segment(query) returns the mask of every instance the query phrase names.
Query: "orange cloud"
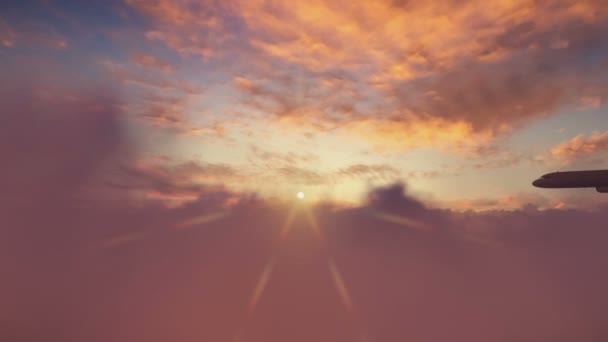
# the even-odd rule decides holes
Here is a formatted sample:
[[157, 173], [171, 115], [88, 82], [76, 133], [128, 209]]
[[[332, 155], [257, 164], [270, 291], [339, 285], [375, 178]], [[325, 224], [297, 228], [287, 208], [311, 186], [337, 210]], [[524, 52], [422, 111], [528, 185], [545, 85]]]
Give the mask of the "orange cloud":
[[530, 207], [543, 209], [566, 208], [565, 201], [558, 199], [551, 199], [538, 194], [528, 193], [513, 194], [491, 198], [460, 199], [451, 201], [439, 201], [435, 203], [437, 206], [449, 208], [456, 211], [466, 211], [470, 210], [474, 211], [497, 210], [519, 210], [526, 207]]
[[608, 148], [608, 131], [604, 132], [605, 133], [595, 132], [588, 136], [582, 135], [582, 134], [575, 137], [552, 148], [550, 152], [553, 156], [561, 160], [567, 161], [571, 161], [599, 155], [605, 153]]
[[143, 98], [145, 100], [133, 106], [132, 111], [156, 127], [167, 128], [171, 129], [180, 133], [196, 135], [202, 133], [203, 129], [194, 125], [190, 121], [186, 119], [185, 115], [188, 109], [188, 97], [184, 96], [175, 98], [151, 95]]
[[[534, 26], [524, 33], [539, 32], [554, 28], [555, 24], [574, 19], [586, 22], [597, 22], [605, 8], [600, 1], [591, 0], [554, 6], [542, 5], [530, 0], [502, 1], [476, 1], [464, 5], [457, 2], [448, 2], [441, 4], [418, 1], [403, 3], [387, 0], [354, 3], [341, 0], [301, 0], [269, 3], [263, 0], [233, 0], [220, 3], [208, 0], [178, 2], [166, 0], [153, 1], [127, 0], [128, 4], [154, 19], [162, 30], [151, 30], [149, 38], [162, 40], [177, 51], [208, 56], [207, 50], [209, 33], [231, 36], [230, 27], [225, 23], [234, 17], [244, 20], [250, 36], [249, 44], [270, 56], [317, 71], [335, 69], [369, 68], [373, 75], [400, 80], [418, 77], [431, 67], [451, 67], [460, 57], [497, 55], [496, 51], [503, 50], [509, 46], [498, 47], [496, 39], [509, 32], [509, 28], [534, 22]], [[550, 40], [550, 46], [567, 47], [564, 38]]]
[[[269, 4], [262, 0], [237, 0], [232, 2], [237, 14], [242, 17], [253, 34], [252, 45], [271, 56], [315, 70], [346, 69], [369, 67], [373, 74], [382, 78], [400, 80], [414, 78], [423, 75], [433, 67], [448, 68], [458, 62], [458, 58], [493, 54], [496, 39], [513, 27], [533, 21], [535, 25], [526, 33], [539, 32], [554, 28], [554, 24], [578, 18], [585, 22], [597, 22], [600, 18], [598, 9], [606, 10], [599, 1], [582, 1], [561, 6], [544, 6], [530, 0], [502, 1], [476, 1], [464, 5], [457, 2], [448, 2], [440, 4], [423, 1], [410, 1], [403, 3], [388, 0], [354, 3], [341, 0], [311, 0]], [[564, 39], [551, 39], [550, 45], [562, 43]], [[500, 50], [511, 47], [503, 46]]]
[[347, 125], [345, 129], [370, 142], [378, 151], [393, 152], [431, 146], [455, 151], [470, 152], [487, 143], [493, 138], [492, 132], [475, 132], [470, 124], [465, 122], [452, 122], [439, 118], [420, 119], [413, 116], [410, 120], [377, 120], [371, 119], [356, 121]]
[[262, 0], [194, 1], [160, 1], [127, 0], [129, 4], [151, 18], [153, 24], [145, 36], [161, 41], [181, 55], [198, 55], [206, 59], [230, 53], [241, 63], [237, 76], [233, 68], [225, 67], [236, 89], [245, 94], [242, 103], [283, 123], [320, 130], [351, 129], [355, 136], [362, 136], [379, 149], [400, 150], [422, 146], [467, 149], [486, 144], [495, 137], [509, 132], [531, 119], [546, 116], [587, 96], [604, 96], [596, 89], [606, 89], [606, 83], [595, 71], [599, 62], [584, 60], [584, 56], [599, 55], [608, 42], [603, 33], [607, 28], [608, 5], [601, 0], [561, 1], [550, 4], [531, 0], [444, 2], [381, 0], [355, 3], [343, 0], [299, 0], [287, 2], [270, 2]]

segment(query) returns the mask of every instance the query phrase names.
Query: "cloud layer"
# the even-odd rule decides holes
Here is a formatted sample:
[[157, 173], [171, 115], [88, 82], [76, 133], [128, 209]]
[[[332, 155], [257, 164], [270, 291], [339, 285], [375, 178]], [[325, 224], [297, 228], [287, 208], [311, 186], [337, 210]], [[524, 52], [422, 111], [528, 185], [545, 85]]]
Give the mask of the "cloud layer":
[[[600, 340], [607, 338], [604, 312], [608, 279], [601, 271], [608, 259], [606, 251], [608, 211], [554, 210], [540, 211], [530, 205], [516, 211], [458, 212], [436, 209], [407, 194], [405, 186], [399, 184], [371, 191], [362, 207], [341, 210], [327, 204], [311, 207], [274, 203], [249, 196], [205, 187], [187, 188], [198, 200], [171, 208], [154, 201], [135, 201], [127, 196], [112, 196], [98, 185], [123, 165], [137, 165], [123, 130], [111, 93], [94, 92], [83, 105], [40, 105], [39, 100], [15, 96], [16, 105], [3, 104], [3, 113], [9, 113], [0, 135], [19, 149], [0, 144], [5, 167], [0, 169], [1, 188], [0, 270], [9, 276], [0, 285], [0, 334], [14, 341], [198, 341], [202, 340], [245, 341], [326, 340], [402, 341], [406, 340], [501, 341], [524, 340], [547, 341]], [[131, 173], [126, 186], [178, 193], [184, 189], [181, 179], [205, 172], [226, 174], [226, 168], [185, 164], [171, 170], [147, 169], [145, 173]], [[350, 174], [391, 171], [381, 167], [354, 166], [343, 171]], [[86, 108], [109, 108], [92, 112]]]
[[183, 55], [197, 55], [205, 59], [230, 57], [225, 68], [239, 73], [233, 75], [234, 87], [245, 94], [244, 104], [269, 115], [293, 118], [296, 127], [306, 123], [322, 131], [339, 127], [366, 139], [380, 149], [405, 150], [429, 145], [452, 150], [477, 148], [531, 120], [544, 117], [561, 109], [576, 106], [581, 98], [601, 99], [606, 96], [606, 80], [595, 71], [601, 69], [608, 57], [608, 43], [602, 33], [606, 30], [605, 15], [608, 9], [603, 1], [561, 1], [549, 3], [525, 0], [463, 3], [455, 1], [432, 5], [422, 1], [381, 1], [353, 4], [337, 0], [296, 1], [291, 3], [234, 0], [218, 3], [213, 1], [155, 2], [128, 1], [130, 5], [152, 21], [146, 36], [163, 41], [168, 47]]

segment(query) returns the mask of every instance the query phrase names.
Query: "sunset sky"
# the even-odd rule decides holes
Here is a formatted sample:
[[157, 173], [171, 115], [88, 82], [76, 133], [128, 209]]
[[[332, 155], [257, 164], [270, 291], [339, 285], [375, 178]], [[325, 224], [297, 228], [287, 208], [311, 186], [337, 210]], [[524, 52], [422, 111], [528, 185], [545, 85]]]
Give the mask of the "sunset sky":
[[2, 80], [20, 80], [37, 97], [63, 106], [78, 103], [80, 90], [100, 85], [113, 92], [114, 101], [103, 105], [116, 107], [137, 156], [130, 170], [141, 174], [166, 176], [179, 186], [164, 190], [140, 188], [132, 194], [180, 204], [197, 198], [197, 186], [224, 186], [236, 192], [251, 192], [267, 198], [292, 199], [298, 191], [305, 191], [307, 200], [357, 205], [371, 187], [406, 181], [410, 191], [439, 207], [462, 210], [513, 209], [528, 203], [544, 208], [586, 205], [600, 200], [588, 191], [550, 191], [532, 188], [531, 181], [543, 173], [559, 170], [607, 167], [608, 119], [605, 105], [608, 92], [608, 9], [604, 1], [444, 1], [440, 2], [387, 0], [358, 2], [335, 0], [279, 1], [245, 0], [213, 1], [128, 0], [90, 2], [41, 0], [3, 3], [0, 18], [0, 55]]
[[555, 170], [608, 169], [608, 0], [446, 0], [284, 0], [37, 0], [0, 2], [0, 342], [539, 342], [608, 341], [608, 224], [608, 196], [591, 189], [537, 189], [530, 184], [541, 175]]

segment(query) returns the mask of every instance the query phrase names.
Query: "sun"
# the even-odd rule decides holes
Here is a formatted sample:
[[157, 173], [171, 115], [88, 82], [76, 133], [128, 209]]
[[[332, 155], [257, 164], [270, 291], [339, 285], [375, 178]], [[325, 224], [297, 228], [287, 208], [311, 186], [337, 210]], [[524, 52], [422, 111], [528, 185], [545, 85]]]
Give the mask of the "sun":
[[300, 193], [299, 191], [296, 195], [298, 199], [304, 199], [305, 195], [304, 193], [300, 191]]

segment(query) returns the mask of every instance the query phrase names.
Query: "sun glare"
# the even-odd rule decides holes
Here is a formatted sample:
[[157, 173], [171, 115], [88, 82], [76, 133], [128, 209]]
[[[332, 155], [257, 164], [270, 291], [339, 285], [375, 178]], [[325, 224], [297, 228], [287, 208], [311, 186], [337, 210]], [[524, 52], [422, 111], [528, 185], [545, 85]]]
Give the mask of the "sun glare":
[[305, 195], [304, 193], [300, 191], [301, 192], [298, 192], [296, 196], [297, 196], [298, 199], [302, 199], [306, 196]]

